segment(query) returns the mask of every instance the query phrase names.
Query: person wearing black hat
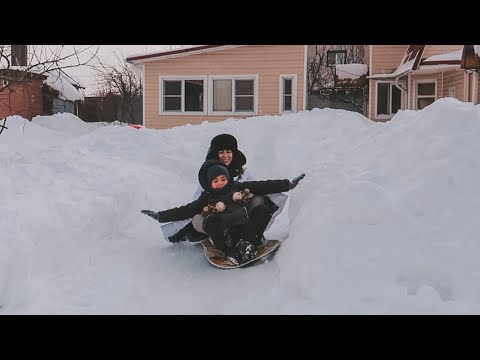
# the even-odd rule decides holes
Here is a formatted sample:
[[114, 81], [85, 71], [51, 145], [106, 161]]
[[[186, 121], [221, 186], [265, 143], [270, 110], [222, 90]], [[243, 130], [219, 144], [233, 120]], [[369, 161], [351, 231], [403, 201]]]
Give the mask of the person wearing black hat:
[[[231, 176], [232, 180], [241, 182], [250, 181], [256, 181], [252, 173], [245, 165], [247, 161], [246, 157], [238, 148], [238, 144], [237, 140], [233, 135], [224, 133], [216, 136], [211, 140], [209, 148], [207, 152], [205, 160], [217, 160], [222, 162], [227, 168]], [[189, 219], [173, 222], [162, 226], [162, 231], [166, 239], [172, 242], [188, 241], [193, 242], [197, 242], [206, 239], [206, 233], [202, 230], [200, 225], [203, 221], [203, 216], [201, 213], [195, 215], [193, 219]], [[281, 213], [286, 203], [288, 196], [280, 193], [265, 196], [255, 195], [250, 202], [250, 212], [258, 205], [266, 204], [270, 218], [266, 229], [268, 230], [273, 223], [276, 216]], [[193, 198], [195, 201], [206, 190], [199, 184]]]
[[[209, 204], [221, 202], [225, 203], [225, 210], [220, 214], [213, 214], [206, 217], [202, 222], [202, 229], [210, 238], [216, 247], [239, 264], [249, 260], [256, 254], [256, 248], [260, 243], [269, 219], [268, 209], [264, 204], [255, 207], [254, 211], [250, 213], [248, 206], [240, 205], [234, 201], [234, 194], [249, 189], [253, 194], [264, 195], [289, 191], [295, 188], [305, 175], [303, 174], [291, 181], [287, 180], [275, 180], [240, 182], [232, 180], [231, 174], [223, 163], [217, 160], [206, 160], [200, 169], [198, 175], [199, 181], [204, 191], [198, 199], [186, 205], [158, 212], [143, 209], [141, 212], [162, 223], [181, 220], [191, 218], [200, 213]], [[241, 231], [237, 231], [238, 237], [234, 238], [228, 234], [228, 230], [239, 226]]]

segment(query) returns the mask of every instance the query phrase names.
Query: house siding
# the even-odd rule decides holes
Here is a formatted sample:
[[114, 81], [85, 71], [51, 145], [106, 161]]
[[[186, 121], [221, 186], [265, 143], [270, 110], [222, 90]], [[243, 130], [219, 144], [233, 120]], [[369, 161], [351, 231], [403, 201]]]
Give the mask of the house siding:
[[188, 124], [199, 124], [204, 121], [221, 121], [227, 118], [246, 118], [244, 115], [159, 115], [159, 88], [161, 76], [207, 75], [258, 75], [258, 116], [279, 114], [279, 74], [297, 74], [297, 94], [296, 103], [297, 112], [304, 109], [304, 63], [305, 49], [304, 45], [249, 45], [236, 48], [220, 50], [202, 54], [197, 54], [145, 63], [145, 125], [150, 128], [163, 129]]
[[465, 75], [464, 77], [464, 72], [458, 71], [450, 71], [443, 74], [443, 88], [442, 97], [449, 97], [449, 91], [451, 87], [455, 87], [455, 98], [464, 102], [465, 98], [465, 89], [464, 85], [465, 81], [464, 82]]
[[372, 55], [373, 61], [371, 70], [370, 75], [382, 73], [390, 73], [396, 70], [403, 58], [408, 47], [408, 45], [372, 45]]

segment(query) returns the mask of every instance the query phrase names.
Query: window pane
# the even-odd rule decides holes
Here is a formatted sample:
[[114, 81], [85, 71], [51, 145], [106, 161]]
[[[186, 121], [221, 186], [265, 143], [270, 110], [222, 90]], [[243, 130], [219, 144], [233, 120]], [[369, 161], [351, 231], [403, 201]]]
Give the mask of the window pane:
[[254, 95], [254, 80], [236, 80], [235, 83], [235, 95]]
[[173, 81], [169, 81], [165, 80], [164, 83], [164, 94], [167, 95], [181, 95], [181, 81], [176, 81], [178, 80]]
[[378, 85], [377, 102], [377, 115], [389, 115], [388, 109], [389, 95], [390, 84], [384, 83], [379, 83]]
[[291, 95], [292, 93], [292, 79], [284, 79], [284, 95]]
[[213, 111], [232, 111], [232, 80], [213, 80]]
[[392, 114], [394, 114], [399, 110], [401, 109], [401, 93], [399, 89], [394, 85], [392, 87]]
[[435, 83], [418, 83], [418, 95], [435, 95]]
[[204, 94], [203, 91], [204, 89], [203, 84], [203, 80], [185, 80], [185, 111], [203, 111], [203, 98]]
[[254, 111], [254, 97], [252, 96], [250, 97], [236, 97], [235, 102], [236, 100], [236, 111]]
[[284, 96], [284, 103], [283, 110], [286, 111], [292, 111], [292, 96], [290, 95], [286, 95], [288, 96]]
[[164, 97], [164, 111], [181, 111], [181, 97]]
[[341, 53], [337, 53], [336, 60], [336, 64], [345, 64], [346, 62], [346, 54], [342, 52]]
[[433, 97], [431, 98], [421, 98], [417, 99], [417, 110], [420, 110], [433, 103], [434, 102], [434, 98]]

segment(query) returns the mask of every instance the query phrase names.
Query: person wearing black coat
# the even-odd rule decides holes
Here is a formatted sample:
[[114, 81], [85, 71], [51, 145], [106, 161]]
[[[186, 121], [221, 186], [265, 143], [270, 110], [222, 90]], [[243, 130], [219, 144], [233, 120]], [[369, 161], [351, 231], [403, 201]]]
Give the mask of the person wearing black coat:
[[[217, 160], [207, 160], [202, 165], [198, 174], [199, 181], [204, 191], [197, 200], [185, 205], [162, 211], [156, 212], [149, 210], [142, 210], [143, 213], [162, 223], [181, 220], [191, 218], [205, 210], [208, 206], [223, 203], [224, 211], [206, 215], [202, 224], [202, 228], [212, 241], [216, 248], [220, 249], [229, 257], [235, 259], [239, 264], [255, 256], [257, 246], [261, 243], [264, 231], [270, 219], [269, 211], [265, 205], [257, 205], [250, 214], [248, 204], [240, 203], [234, 200], [234, 194], [243, 193], [248, 189], [249, 193], [256, 195], [265, 195], [290, 191], [296, 187], [298, 183], [305, 175], [303, 174], [291, 181], [287, 180], [274, 180], [241, 182], [233, 181], [230, 173], [224, 164]], [[233, 238], [228, 233], [228, 229], [234, 229], [237, 236]]]

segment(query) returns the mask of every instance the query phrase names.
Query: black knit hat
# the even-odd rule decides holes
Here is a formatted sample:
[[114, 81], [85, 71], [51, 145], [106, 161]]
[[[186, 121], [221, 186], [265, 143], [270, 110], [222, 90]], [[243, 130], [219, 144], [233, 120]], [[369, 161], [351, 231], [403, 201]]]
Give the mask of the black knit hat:
[[236, 161], [235, 162], [240, 166], [246, 165], [246, 158], [244, 154], [238, 149], [238, 145], [237, 141], [235, 137], [229, 134], [221, 134], [214, 137], [211, 141], [210, 147], [206, 156], [206, 160], [214, 159], [218, 159], [218, 152], [222, 150], [231, 150], [233, 153], [233, 157]]
[[231, 185], [232, 179], [230, 174], [228, 170], [225, 165], [221, 162], [217, 160], [208, 160], [203, 163], [199, 171], [198, 175], [198, 179], [200, 184], [204, 190], [208, 191], [212, 191], [211, 185], [214, 178], [220, 175], [225, 175], [229, 181], [229, 185]]

